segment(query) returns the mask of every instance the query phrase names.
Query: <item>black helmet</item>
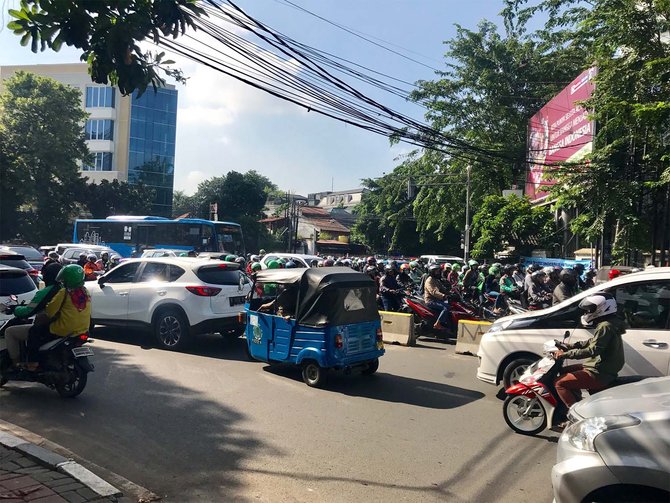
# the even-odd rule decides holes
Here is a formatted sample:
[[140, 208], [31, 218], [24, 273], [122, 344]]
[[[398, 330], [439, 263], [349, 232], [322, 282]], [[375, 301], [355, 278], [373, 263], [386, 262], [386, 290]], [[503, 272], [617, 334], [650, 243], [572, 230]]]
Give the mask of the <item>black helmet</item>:
[[384, 270], [386, 273], [393, 272], [394, 268], [394, 267], [391, 263], [387, 263], [384, 267]]
[[58, 274], [63, 267], [57, 262], [53, 262], [48, 265], [42, 269], [41, 273], [45, 286], [50, 286], [55, 284]]
[[567, 285], [571, 286], [575, 284], [576, 282], [576, 278], [575, 274], [572, 270], [568, 269], [564, 269], [560, 272], [559, 277], [560, 281]]
[[435, 263], [433, 263], [428, 266], [428, 272], [431, 276], [432, 275], [437, 271], [437, 272], [441, 272], [441, 266]]
[[513, 274], [513, 273], [516, 268], [515, 266], [511, 264], [506, 264], [508, 265], [505, 265], [503, 270], [505, 275], [509, 276]]

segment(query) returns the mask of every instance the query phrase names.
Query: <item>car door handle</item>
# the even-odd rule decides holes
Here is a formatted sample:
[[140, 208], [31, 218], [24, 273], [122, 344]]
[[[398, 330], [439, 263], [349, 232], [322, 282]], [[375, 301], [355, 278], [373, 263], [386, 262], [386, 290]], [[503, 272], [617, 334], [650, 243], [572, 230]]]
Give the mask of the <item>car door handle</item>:
[[654, 339], [648, 339], [643, 341], [643, 345], [657, 349], [664, 349], [668, 347], [668, 344], [664, 342], [658, 341]]
[[161, 290], [156, 292], [159, 296], [165, 296], [167, 292], [166, 290]]
[[119, 292], [118, 295], [122, 297], [125, 297], [129, 295], [129, 292]]

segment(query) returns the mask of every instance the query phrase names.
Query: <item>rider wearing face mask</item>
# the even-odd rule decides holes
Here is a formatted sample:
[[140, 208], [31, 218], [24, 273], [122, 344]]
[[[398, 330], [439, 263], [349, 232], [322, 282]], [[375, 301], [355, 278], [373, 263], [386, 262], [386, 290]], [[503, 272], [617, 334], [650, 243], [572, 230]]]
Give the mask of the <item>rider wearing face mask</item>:
[[564, 368], [562, 374], [554, 383], [558, 395], [568, 408], [581, 398], [581, 389], [602, 389], [611, 383], [625, 363], [622, 336], [625, 332], [625, 322], [616, 316], [617, 308], [617, 302], [610, 294], [599, 293], [588, 297], [580, 301], [579, 308], [585, 312], [581, 319], [582, 323], [586, 326], [595, 326], [594, 334], [590, 339], [569, 345], [566, 351], [559, 350], [553, 354], [555, 358], [576, 359], [585, 359], [584, 363], [580, 365], [575, 365]]

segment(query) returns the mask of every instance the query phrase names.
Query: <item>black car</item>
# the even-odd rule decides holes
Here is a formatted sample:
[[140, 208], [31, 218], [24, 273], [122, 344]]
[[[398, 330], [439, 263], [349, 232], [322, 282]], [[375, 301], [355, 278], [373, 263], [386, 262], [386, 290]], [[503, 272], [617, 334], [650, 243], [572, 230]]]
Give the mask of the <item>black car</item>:
[[8, 250], [0, 250], [0, 264], [25, 270], [29, 274], [35, 285], [39, 285], [39, 271], [33, 267], [31, 265], [25, 258], [25, 256]]
[[41, 271], [45, 258], [41, 252], [31, 246], [25, 245], [0, 244], [0, 253], [7, 251], [11, 251], [23, 255], [28, 263], [36, 270]]

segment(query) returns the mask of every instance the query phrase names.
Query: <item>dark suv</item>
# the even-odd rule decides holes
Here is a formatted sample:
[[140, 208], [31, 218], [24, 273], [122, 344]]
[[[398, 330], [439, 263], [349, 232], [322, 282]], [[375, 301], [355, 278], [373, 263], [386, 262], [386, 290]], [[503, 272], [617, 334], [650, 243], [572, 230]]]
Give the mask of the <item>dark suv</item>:
[[35, 284], [35, 285], [39, 285], [39, 271], [30, 265], [23, 255], [7, 250], [0, 250], [0, 265], [22, 269], [28, 273]]

